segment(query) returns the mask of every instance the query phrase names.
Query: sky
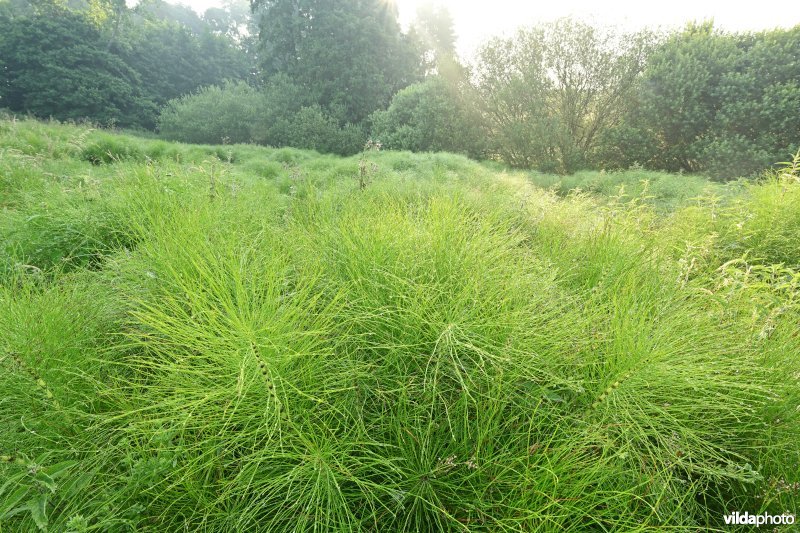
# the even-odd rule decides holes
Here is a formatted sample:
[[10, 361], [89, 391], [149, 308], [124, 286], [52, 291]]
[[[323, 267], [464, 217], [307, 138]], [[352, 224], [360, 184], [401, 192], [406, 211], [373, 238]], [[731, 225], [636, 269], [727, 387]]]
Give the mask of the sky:
[[[512, 33], [518, 27], [552, 20], [564, 16], [571, 16], [605, 25], [614, 25], [626, 30], [635, 30], [646, 26], [667, 28], [682, 27], [687, 21], [713, 19], [717, 27], [728, 30], [759, 30], [780, 27], [791, 27], [800, 23], [800, 0], [749, 0], [745, 1], [729, 0], [622, 0], [618, 1], [586, 0], [550, 0], [540, 1], [500, 0], [482, 1], [444, 0], [438, 3], [447, 7], [453, 16], [456, 32], [459, 37], [458, 50], [463, 55], [468, 55], [484, 41], [495, 35]], [[402, 23], [412, 20], [417, 8], [424, 0], [396, 0]]]
[[[679, 28], [689, 21], [714, 20], [716, 27], [731, 31], [771, 29], [777, 27], [790, 27], [800, 24], [800, 0], [604, 0], [548, 0], [540, 1], [506, 0], [436, 0], [432, 3], [446, 6], [453, 16], [458, 39], [457, 48], [462, 57], [469, 57], [480, 44], [492, 36], [512, 34], [517, 27], [549, 21], [565, 16], [572, 16], [586, 21], [615, 26], [625, 30], [633, 30], [645, 27]], [[405, 27], [413, 20], [418, 6], [431, 0], [384, 0], [397, 4], [401, 22]], [[223, 0], [170, 0], [188, 5], [201, 13], [208, 7], [221, 5]]]

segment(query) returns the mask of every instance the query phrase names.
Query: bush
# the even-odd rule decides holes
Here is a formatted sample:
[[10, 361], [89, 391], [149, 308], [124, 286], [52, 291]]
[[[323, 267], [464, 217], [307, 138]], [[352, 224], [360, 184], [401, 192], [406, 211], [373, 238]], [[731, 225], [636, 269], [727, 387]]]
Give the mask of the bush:
[[675, 171], [703, 172], [717, 179], [747, 177], [760, 172], [800, 148], [800, 119], [796, 111], [800, 103], [800, 63], [796, 59], [800, 53], [800, 27], [748, 34], [731, 34], [715, 30], [710, 22], [699, 25], [691, 24], [683, 31], [670, 35], [651, 55], [633, 100], [629, 102], [625, 119], [626, 127], [616, 133], [625, 151], [613, 150], [614, 138], [607, 138], [603, 163], [606, 167], [627, 166], [632, 158], [652, 169]]
[[311, 149], [326, 153], [334, 153], [342, 155], [350, 155], [359, 151], [365, 143], [365, 133], [359, 126], [348, 124], [342, 127], [318, 105], [314, 105], [303, 108], [288, 120], [285, 139], [279, 143], [299, 148]]
[[521, 30], [514, 37], [492, 39], [479, 50], [474, 76], [480, 104], [491, 126], [493, 153], [511, 165], [553, 172], [569, 173], [586, 168], [599, 136], [608, 128], [616, 124], [629, 99], [635, 94], [639, 74], [644, 67], [646, 55], [655, 40], [647, 30], [632, 34], [619, 34], [567, 18]]
[[258, 119], [259, 141], [269, 146], [302, 148], [343, 155], [352, 155], [362, 148], [367, 135], [360, 126], [348, 124], [342, 125], [330, 112], [314, 102], [309, 93], [286, 76], [276, 75], [269, 79], [263, 90], [264, 98], [264, 112]]
[[232, 83], [228, 82], [222, 86], [209, 86], [201, 89], [195, 93], [172, 100], [163, 108], [158, 120], [158, 129], [165, 138], [189, 143], [210, 144], [250, 143], [261, 140], [257, 126], [259, 116], [263, 115], [264, 105], [263, 95], [256, 89], [244, 82]]
[[638, 165], [651, 169], [658, 168], [656, 161], [658, 155], [659, 143], [652, 133], [645, 128], [634, 126], [624, 122], [599, 133], [598, 142], [590, 157], [593, 166], [599, 169], [608, 170], [624, 170]]
[[289, 146], [345, 155], [353, 154], [359, 151], [364, 143], [366, 135], [361, 127], [349, 124], [341, 125], [327, 112], [318, 105], [310, 103], [299, 88], [283, 77], [275, 77], [261, 91], [243, 82], [205, 87], [196, 93], [173, 100], [163, 109], [159, 121], [160, 132], [165, 138], [187, 142], [205, 144], [255, 143], [278, 147]]
[[468, 103], [457, 87], [451, 85], [441, 78], [432, 78], [424, 82], [409, 86], [396, 94], [387, 110], [374, 113], [371, 118], [372, 124], [372, 137], [380, 140], [386, 148], [398, 150], [423, 151], [443, 151], [461, 153], [477, 158], [483, 154], [484, 148], [482, 121], [479, 114]]
[[773, 164], [778, 154], [772, 153], [755, 142], [739, 134], [719, 136], [698, 144], [700, 151], [699, 155], [706, 173], [713, 178], [725, 181], [743, 177], [753, 177], [761, 173]]

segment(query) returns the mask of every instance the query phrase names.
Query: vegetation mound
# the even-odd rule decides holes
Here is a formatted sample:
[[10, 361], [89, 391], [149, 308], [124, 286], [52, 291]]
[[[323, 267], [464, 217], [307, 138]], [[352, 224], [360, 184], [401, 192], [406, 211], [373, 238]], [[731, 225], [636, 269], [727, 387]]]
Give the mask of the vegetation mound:
[[[0, 523], [11, 530], [106, 531], [250, 530], [521, 531], [693, 530], [722, 528], [729, 512], [797, 514], [800, 497], [800, 340], [796, 331], [800, 313], [800, 181], [793, 167], [752, 184], [715, 185], [685, 176], [647, 173], [608, 176], [637, 187], [633, 196], [595, 186], [576, 191], [553, 176], [512, 172], [452, 155], [369, 152], [347, 159], [290, 149], [273, 150], [244, 145], [213, 147], [172, 144], [61, 125], [0, 121], [0, 268]], [[660, 183], [655, 197], [641, 180]]]

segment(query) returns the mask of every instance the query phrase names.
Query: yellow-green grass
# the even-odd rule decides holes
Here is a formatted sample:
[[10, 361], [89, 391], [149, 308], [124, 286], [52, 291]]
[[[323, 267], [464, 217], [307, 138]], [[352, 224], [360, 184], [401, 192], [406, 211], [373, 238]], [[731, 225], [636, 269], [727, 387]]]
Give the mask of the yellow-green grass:
[[[298, 150], [239, 146], [190, 146], [58, 124], [1, 121], [0, 140], [0, 526], [3, 531], [245, 531], [602, 531], [723, 530], [725, 513], [797, 513], [800, 477], [800, 275], [800, 185], [792, 175], [726, 186], [677, 175], [636, 173], [608, 178], [640, 187], [623, 198], [612, 183], [574, 190], [551, 185], [584, 178], [541, 178], [448, 154], [368, 153], [366, 187], [359, 186], [359, 157], [341, 159]], [[657, 196], [640, 182], [660, 183]]]

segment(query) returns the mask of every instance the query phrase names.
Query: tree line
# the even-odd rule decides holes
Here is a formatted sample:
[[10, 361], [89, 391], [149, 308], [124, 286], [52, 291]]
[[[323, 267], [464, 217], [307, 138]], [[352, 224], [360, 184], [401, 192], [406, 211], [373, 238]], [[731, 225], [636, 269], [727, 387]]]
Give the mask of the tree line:
[[[158, 0], [146, 0], [133, 9], [127, 7], [124, 0], [7, 0], [0, 3], [0, 107], [41, 117], [68, 120], [88, 119], [101, 124], [132, 128], [155, 129], [160, 110], [169, 100], [227, 79], [251, 79], [255, 66], [246, 39], [240, 39], [239, 27], [247, 21], [233, 4], [226, 10], [209, 10], [203, 18], [188, 8], [169, 4]], [[244, 15], [250, 17], [245, 5]]]
[[292, 146], [342, 154], [356, 153], [370, 137], [393, 149], [456, 152], [541, 171], [567, 173], [586, 168], [617, 169], [638, 166], [660, 170], [702, 172], [722, 179], [748, 175], [788, 157], [800, 144], [800, 26], [755, 33], [726, 33], [709, 23], [693, 24], [668, 34], [648, 30], [626, 33], [566, 19], [521, 29], [514, 36], [491, 39], [467, 64], [457, 58], [452, 18], [445, 9], [429, 6], [420, 10], [414, 23], [404, 32], [392, 3], [379, 0], [252, 0], [249, 6], [235, 3], [199, 14], [158, 0], [146, 0], [131, 10], [120, 0], [68, 0], [67, 4], [44, 0], [6, 0], [0, 7], [0, 107], [63, 120], [87, 118], [104, 124], [153, 129], [169, 139], [205, 143], [249, 142], [275, 146]]

